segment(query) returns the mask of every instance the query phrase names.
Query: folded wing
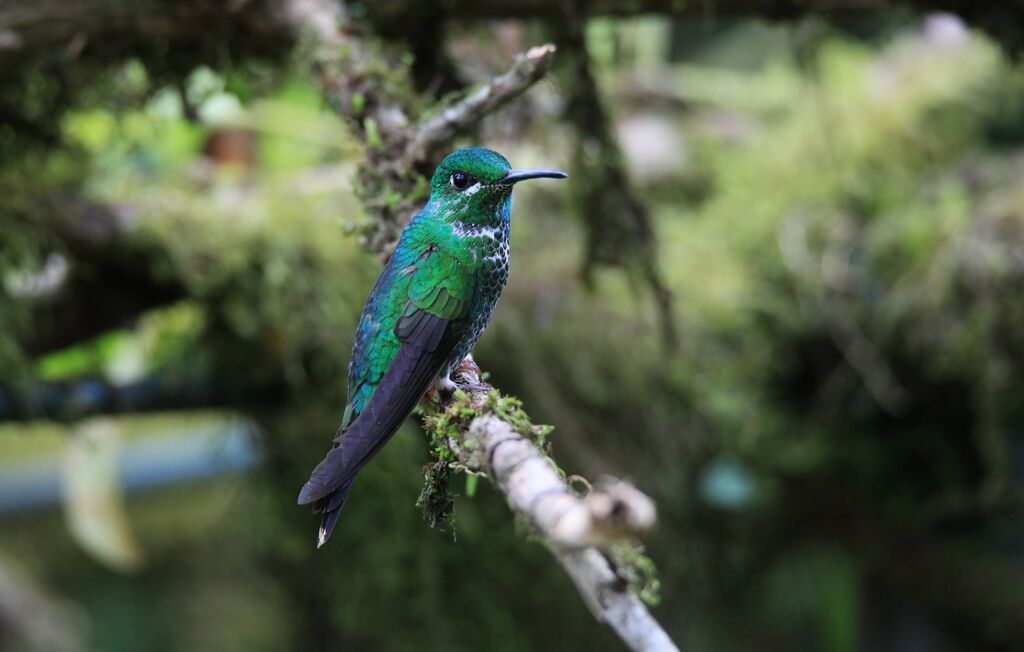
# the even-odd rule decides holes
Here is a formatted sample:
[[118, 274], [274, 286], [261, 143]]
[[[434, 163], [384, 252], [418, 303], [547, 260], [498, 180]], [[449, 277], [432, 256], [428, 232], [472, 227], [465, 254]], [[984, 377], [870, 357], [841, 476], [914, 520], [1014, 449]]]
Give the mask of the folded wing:
[[298, 504], [307, 504], [321, 499], [352, 480], [358, 472], [383, 446], [396, 431], [429, 387], [432, 381], [454, 350], [457, 340], [452, 321], [412, 307], [405, 312], [395, 328], [402, 345], [364, 409], [343, 433], [339, 433], [332, 448], [312, 473], [310, 478], [300, 493]]
[[394, 334], [399, 342], [399, 348], [363, 409], [344, 430], [339, 429], [331, 449], [314, 470], [299, 494], [298, 504], [315, 503], [315, 511], [323, 512], [318, 545], [323, 545], [336, 525], [340, 512], [357, 473], [387, 442], [398, 429], [450, 358], [464, 333], [472, 285], [471, 280], [460, 276], [458, 266], [448, 257], [431, 250], [420, 259], [409, 283], [408, 300], [394, 327]]

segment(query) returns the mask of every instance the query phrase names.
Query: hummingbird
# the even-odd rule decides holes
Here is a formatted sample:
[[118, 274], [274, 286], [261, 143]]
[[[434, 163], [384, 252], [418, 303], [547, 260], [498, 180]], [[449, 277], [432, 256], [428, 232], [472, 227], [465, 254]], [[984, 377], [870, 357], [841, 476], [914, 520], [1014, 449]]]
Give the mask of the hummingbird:
[[487, 148], [469, 147], [450, 153], [433, 172], [429, 202], [410, 220], [367, 299], [358, 324], [347, 375], [348, 400], [333, 445], [302, 488], [298, 500], [299, 505], [314, 504], [314, 512], [322, 514], [316, 547], [322, 547], [331, 535], [358, 472], [380, 451], [432, 385], [443, 392], [456, 389], [450, 374], [474, 346], [490, 320], [508, 278], [510, 251], [509, 243], [512, 189], [517, 182], [540, 178], [567, 178], [563, 171], [540, 169], [513, 169], [505, 157]]

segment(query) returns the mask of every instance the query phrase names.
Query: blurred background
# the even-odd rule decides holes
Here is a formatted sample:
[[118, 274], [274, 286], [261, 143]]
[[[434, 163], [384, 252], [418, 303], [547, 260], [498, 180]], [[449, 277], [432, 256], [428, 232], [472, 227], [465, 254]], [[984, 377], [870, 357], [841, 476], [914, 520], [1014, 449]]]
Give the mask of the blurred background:
[[[475, 356], [497, 387], [520, 398], [536, 422], [554, 424], [553, 451], [568, 472], [628, 477], [658, 502], [661, 526], [646, 544], [661, 581], [653, 612], [684, 650], [960, 651], [1024, 649], [1024, 70], [1020, 63], [1024, 13], [1015, 2], [541, 2], [347, 3], [361, 30], [404, 63], [392, 73], [424, 107], [505, 70], [516, 52], [552, 39], [561, 49], [547, 78], [458, 144], [499, 149], [516, 165], [568, 168], [568, 183], [525, 185], [515, 193], [512, 280]], [[502, 499], [487, 483], [468, 493], [458, 476], [454, 530], [431, 530], [416, 505], [429, 452], [415, 418], [363, 472], [330, 546], [314, 550], [316, 518], [294, 504], [298, 490], [334, 433], [344, 405], [344, 373], [356, 321], [381, 261], [363, 245], [372, 230], [357, 172], [369, 151], [324, 100], [309, 51], [280, 25], [283, 1], [147, 3], [5, 1], [0, 14], [0, 649], [17, 651], [344, 650], [618, 650], [622, 644], [591, 615], [548, 552], [514, 524]]]

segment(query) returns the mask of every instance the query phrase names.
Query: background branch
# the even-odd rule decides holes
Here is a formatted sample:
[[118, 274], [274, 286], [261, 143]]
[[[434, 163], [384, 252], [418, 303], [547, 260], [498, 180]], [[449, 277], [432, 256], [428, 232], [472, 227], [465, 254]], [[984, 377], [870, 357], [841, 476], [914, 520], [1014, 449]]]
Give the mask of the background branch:
[[158, 243], [135, 237], [131, 212], [76, 197], [63, 195], [36, 198], [36, 211], [28, 218], [45, 231], [57, 247], [47, 266], [55, 268], [48, 281], [24, 279], [24, 293], [20, 299], [27, 303], [30, 311], [29, 327], [23, 330], [17, 338], [26, 354], [35, 357], [91, 338], [124, 324], [149, 309], [170, 303], [185, 296], [186, 290], [181, 280], [156, 274], [167, 254]]

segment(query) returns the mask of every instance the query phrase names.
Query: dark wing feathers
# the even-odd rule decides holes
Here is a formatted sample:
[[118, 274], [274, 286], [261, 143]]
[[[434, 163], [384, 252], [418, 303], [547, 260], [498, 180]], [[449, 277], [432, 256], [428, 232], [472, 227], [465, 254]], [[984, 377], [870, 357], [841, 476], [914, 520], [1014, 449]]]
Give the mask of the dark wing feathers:
[[431, 247], [416, 262], [409, 281], [407, 303], [392, 330], [400, 345], [362, 410], [354, 416], [350, 405], [332, 448], [316, 468], [300, 493], [298, 504], [315, 503], [315, 511], [322, 513], [318, 545], [323, 545], [336, 525], [347, 496], [357, 473], [388, 441], [430, 386], [431, 382], [455, 350], [466, 326], [465, 319], [475, 287], [473, 278], [463, 273], [456, 258], [439, 254], [436, 247]]
[[300, 493], [298, 504], [308, 504], [322, 499], [354, 479], [356, 474], [384, 445], [407, 417], [455, 348], [458, 338], [453, 322], [422, 309], [418, 309], [410, 302], [397, 324], [395, 331], [401, 343], [400, 348], [363, 411], [356, 417], [345, 431], [336, 437], [334, 446], [316, 468]]

